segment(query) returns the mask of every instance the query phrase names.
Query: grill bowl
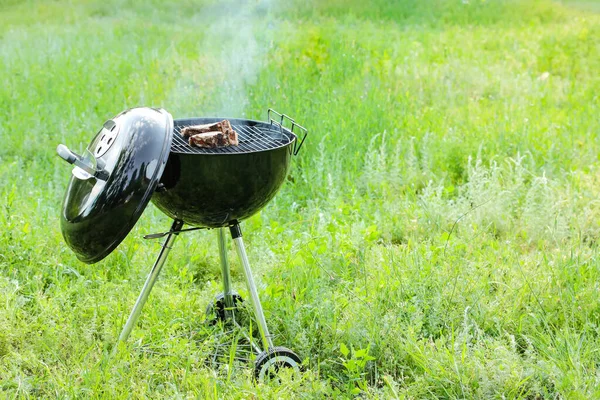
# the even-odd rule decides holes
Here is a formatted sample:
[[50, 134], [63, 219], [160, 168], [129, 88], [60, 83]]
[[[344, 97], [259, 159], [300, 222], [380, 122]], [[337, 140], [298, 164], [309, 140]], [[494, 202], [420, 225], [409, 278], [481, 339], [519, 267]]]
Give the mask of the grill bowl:
[[295, 134], [285, 128], [273, 124], [250, 120], [238, 119], [229, 119], [234, 130], [238, 132], [239, 146], [214, 149], [205, 149], [190, 147], [180, 135], [180, 131], [184, 126], [213, 123], [224, 118], [196, 118], [175, 120], [170, 154], [160, 181], [161, 190], [154, 193], [152, 201], [159, 209], [172, 218], [179, 219], [192, 226], [214, 228], [226, 226], [233, 220], [240, 221], [253, 215], [268, 203], [277, 193], [287, 174], [296, 138]]

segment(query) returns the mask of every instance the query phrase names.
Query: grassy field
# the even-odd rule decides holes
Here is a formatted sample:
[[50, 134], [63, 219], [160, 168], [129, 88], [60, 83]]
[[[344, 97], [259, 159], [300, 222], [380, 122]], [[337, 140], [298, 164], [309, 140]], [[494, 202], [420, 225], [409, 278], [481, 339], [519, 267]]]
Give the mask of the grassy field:
[[[465, 0], [283, 1], [34, 1], [0, 0], [0, 343], [0, 398], [343, 398], [362, 394], [363, 398], [600, 399], [600, 395], [600, 3], [589, 2]], [[130, 235], [110, 257], [95, 265], [83, 265], [65, 245], [59, 229], [59, 213], [70, 170], [54, 153], [59, 142], [81, 151], [106, 119], [131, 106], [165, 107], [175, 118], [216, 115], [265, 119], [268, 106], [291, 115], [311, 131], [280, 193], [265, 209], [241, 225], [274, 342], [294, 349], [305, 361], [302, 377], [283, 376], [281, 383], [254, 384], [250, 367], [235, 363], [217, 369], [208, 365], [211, 335], [203, 331], [204, 310], [221, 288], [216, 232], [202, 231], [180, 237], [127, 345], [109, 356], [160, 245], [141, 236], [166, 230], [171, 222], [150, 205]], [[239, 265], [231, 248], [235, 287], [247, 297]]]

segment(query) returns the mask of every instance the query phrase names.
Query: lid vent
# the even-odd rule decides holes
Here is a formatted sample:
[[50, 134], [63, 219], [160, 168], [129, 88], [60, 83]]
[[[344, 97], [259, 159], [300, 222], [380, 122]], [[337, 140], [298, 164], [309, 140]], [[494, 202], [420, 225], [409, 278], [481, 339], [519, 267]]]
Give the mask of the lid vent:
[[109, 150], [111, 146], [114, 142], [119, 132], [119, 127], [114, 120], [107, 120], [104, 124], [99, 134], [100, 136], [100, 140], [96, 146], [94, 152], [94, 156], [97, 158], [103, 156]]

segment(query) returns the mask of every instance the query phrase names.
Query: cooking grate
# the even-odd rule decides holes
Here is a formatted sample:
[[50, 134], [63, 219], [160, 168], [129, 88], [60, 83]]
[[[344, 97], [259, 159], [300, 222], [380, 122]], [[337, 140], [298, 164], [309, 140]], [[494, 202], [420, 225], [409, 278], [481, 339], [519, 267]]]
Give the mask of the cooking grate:
[[276, 125], [263, 124], [259, 125], [252, 125], [236, 124], [232, 123], [232, 127], [238, 134], [239, 145], [216, 148], [202, 148], [190, 146], [187, 140], [182, 137], [180, 131], [185, 127], [193, 125], [193, 123], [179, 124], [175, 120], [175, 126], [173, 132], [173, 140], [171, 146], [171, 152], [177, 153], [196, 154], [233, 154], [257, 152], [277, 148], [289, 144], [296, 136]]

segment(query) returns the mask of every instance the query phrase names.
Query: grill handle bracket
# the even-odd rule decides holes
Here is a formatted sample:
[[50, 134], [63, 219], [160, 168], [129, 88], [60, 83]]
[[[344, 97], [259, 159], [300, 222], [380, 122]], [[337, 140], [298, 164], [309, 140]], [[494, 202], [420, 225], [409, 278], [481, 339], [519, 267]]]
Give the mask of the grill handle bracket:
[[94, 177], [100, 180], [106, 181], [109, 177], [107, 172], [90, 164], [84, 157], [72, 151], [66, 146], [63, 144], [59, 144], [56, 150], [59, 156], [70, 164], [72, 164]]
[[[279, 126], [281, 132], [283, 133], [284, 123], [286, 120], [290, 125], [290, 131], [295, 134], [297, 133], [294, 130], [294, 129], [302, 131], [303, 135], [300, 142], [296, 141], [294, 144], [293, 154], [296, 155], [298, 154], [306, 138], [308, 133], [307, 129], [299, 124], [292, 118], [285, 114], [282, 114], [270, 108], [268, 110], [268, 118], [270, 123]], [[277, 116], [279, 121], [271, 117], [271, 113]]]

